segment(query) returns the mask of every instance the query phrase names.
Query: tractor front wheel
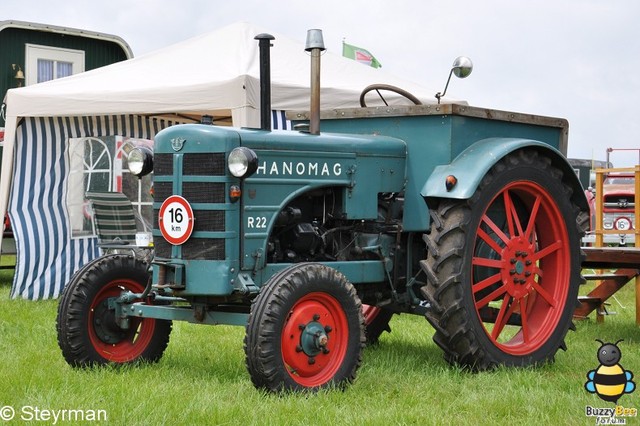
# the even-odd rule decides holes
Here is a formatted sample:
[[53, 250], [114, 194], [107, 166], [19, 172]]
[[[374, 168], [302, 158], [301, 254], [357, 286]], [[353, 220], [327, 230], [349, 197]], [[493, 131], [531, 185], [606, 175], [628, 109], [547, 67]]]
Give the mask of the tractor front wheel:
[[160, 359], [167, 346], [172, 326], [171, 321], [148, 318], [129, 318], [129, 328], [120, 328], [115, 319], [115, 311], [110, 303], [126, 291], [142, 293], [149, 278], [149, 272], [146, 264], [132, 256], [119, 254], [102, 256], [92, 261], [75, 274], [65, 288], [59, 303], [57, 321], [58, 343], [67, 362], [74, 367], [85, 367], [110, 363], [123, 364], [139, 361], [155, 362]]
[[354, 380], [361, 361], [361, 356], [365, 341], [364, 326], [361, 303], [352, 284], [338, 271], [323, 265], [307, 263], [293, 266], [275, 276], [266, 284], [252, 304], [247, 326], [244, 346], [247, 368], [255, 386], [271, 391], [317, 389], [333, 386], [342, 387]]

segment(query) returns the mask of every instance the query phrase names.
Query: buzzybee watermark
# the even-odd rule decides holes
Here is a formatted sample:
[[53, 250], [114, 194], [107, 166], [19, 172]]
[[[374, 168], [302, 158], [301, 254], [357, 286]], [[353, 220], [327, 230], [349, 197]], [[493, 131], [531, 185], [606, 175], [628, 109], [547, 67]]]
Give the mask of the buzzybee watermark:
[[0, 421], [8, 422], [14, 420], [18, 420], [32, 422], [46, 422], [53, 425], [68, 422], [88, 422], [97, 421], [104, 422], [108, 421], [108, 415], [106, 410], [98, 409], [60, 409], [44, 408], [36, 406], [28, 405], [17, 407], [6, 405], [0, 408]]
[[587, 373], [587, 382], [583, 385], [586, 391], [597, 396], [603, 401], [613, 403], [615, 407], [594, 407], [589, 405], [585, 407], [585, 416], [595, 418], [595, 424], [626, 424], [629, 417], [638, 417], [638, 410], [633, 407], [625, 407], [618, 404], [618, 400], [625, 395], [633, 393], [636, 388], [633, 372], [625, 369], [620, 363], [622, 353], [618, 344], [623, 340], [619, 340], [615, 343], [606, 343], [601, 340], [596, 339], [601, 345], [597, 353], [597, 358], [600, 363], [597, 368]]

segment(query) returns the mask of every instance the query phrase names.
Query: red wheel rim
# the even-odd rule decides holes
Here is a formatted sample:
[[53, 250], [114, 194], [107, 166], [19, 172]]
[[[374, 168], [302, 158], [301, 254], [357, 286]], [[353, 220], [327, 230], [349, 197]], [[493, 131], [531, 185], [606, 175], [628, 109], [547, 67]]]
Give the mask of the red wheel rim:
[[304, 387], [311, 387], [320, 386], [331, 380], [342, 365], [347, 352], [349, 331], [347, 317], [340, 303], [331, 295], [321, 292], [310, 293], [299, 299], [290, 311], [282, 332], [281, 343], [282, 358], [289, 374], [295, 382]]
[[570, 245], [565, 221], [555, 201], [545, 189], [536, 183], [528, 181], [517, 181], [509, 184], [493, 199], [483, 214], [478, 228], [473, 252], [471, 282], [475, 309], [490, 340], [504, 352], [514, 355], [528, 355], [544, 345], [556, 329], [567, 301], [567, 291], [570, 278]]
[[365, 322], [365, 325], [370, 325], [375, 319], [379, 314], [382, 310], [380, 308], [375, 306], [363, 304], [362, 307], [363, 314]]
[[116, 324], [114, 318], [114, 311], [108, 309], [108, 299], [119, 297], [123, 291], [128, 290], [135, 293], [143, 292], [143, 286], [132, 280], [123, 279], [112, 281], [101, 289], [93, 300], [90, 308], [88, 322], [88, 334], [92, 345], [100, 356], [112, 362], [123, 363], [137, 359], [149, 345], [155, 329], [155, 319], [130, 318], [130, 327], [126, 330], [120, 329]]

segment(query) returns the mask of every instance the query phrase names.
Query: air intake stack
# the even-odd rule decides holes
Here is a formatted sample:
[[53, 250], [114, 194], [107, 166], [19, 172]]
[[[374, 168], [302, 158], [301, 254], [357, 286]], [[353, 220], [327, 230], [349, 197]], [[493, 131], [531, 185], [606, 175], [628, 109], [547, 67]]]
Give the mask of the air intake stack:
[[309, 29], [307, 35], [305, 50], [311, 53], [311, 80], [310, 85], [311, 89], [310, 110], [309, 134], [319, 135], [320, 131], [320, 60], [321, 52], [325, 50], [323, 39], [322, 30], [318, 29]]
[[271, 40], [275, 40], [275, 37], [266, 33], [262, 33], [254, 37], [254, 39], [259, 41], [260, 69], [260, 94], [261, 92], [260, 102], [261, 130], [271, 130], [271, 88], [270, 65], [270, 54]]

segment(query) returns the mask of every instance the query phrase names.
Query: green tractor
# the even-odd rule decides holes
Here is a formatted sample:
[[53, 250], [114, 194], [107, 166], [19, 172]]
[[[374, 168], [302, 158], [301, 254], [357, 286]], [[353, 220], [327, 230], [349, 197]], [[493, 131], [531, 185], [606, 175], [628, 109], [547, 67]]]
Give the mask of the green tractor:
[[[365, 344], [374, 342], [387, 330], [394, 313], [423, 315], [436, 331], [433, 338], [449, 362], [478, 372], [500, 365], [527, 366], [552, 361], [571, 327], [581, 276], [580, 241], [589, 211], [580, 183], [566, 159], [568, 125], [566, 120], [452, 104], [421, 105], [411, 94], [385, 84], [364, 89], [360, 108], [319, 111], [319, 86], [312, 83], [310, 112], [290, 113], [298, 131], [271, 131], [269, 81], [263, 81], [261, 129], [243, 129], [194, 124], [169, 127], [157, 135], [153, 155], [143, 149], [131, 151], [128, 165], [138, 176], [154, 172], [154, 257], [150, 263], [134, 253], [107, 254], [85, 265], [68, 283], [60, 300], [57, 323], [58, 341], [67, 362], [77, 367], [159, 360], [168, 344], [173, 320], [201, 324], [232, 324], [246, 327], [244, 346], [247, 368], [254, 386], [272, 391], [343, 387], [355, 379]], [[381, 89], [394, 90], [417, 103], [410, 106], [365, 107], [364, 93]], [[262, 67], [267, 76], [270, 35], [259, 35]], [[313, 69], [318, 73], [322, 41], [308, 43]], [[451, 72], [464, 78], [471, 71], [470, 60], [456, 60]]]

